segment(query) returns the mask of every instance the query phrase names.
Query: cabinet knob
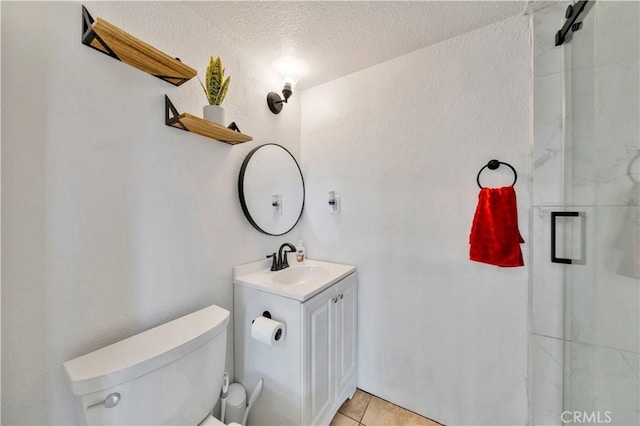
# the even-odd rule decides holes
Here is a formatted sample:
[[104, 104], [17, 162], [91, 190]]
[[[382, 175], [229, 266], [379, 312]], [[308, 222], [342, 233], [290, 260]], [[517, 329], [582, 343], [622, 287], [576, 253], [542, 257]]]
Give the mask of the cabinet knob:
[[341, 299], [343, 299], [344, 295], [342, 294], [340, 294], [339, 297]]
[[338, 299], [339, 298], [336, 297], [332, 298], [333, 303], [337, 303]]

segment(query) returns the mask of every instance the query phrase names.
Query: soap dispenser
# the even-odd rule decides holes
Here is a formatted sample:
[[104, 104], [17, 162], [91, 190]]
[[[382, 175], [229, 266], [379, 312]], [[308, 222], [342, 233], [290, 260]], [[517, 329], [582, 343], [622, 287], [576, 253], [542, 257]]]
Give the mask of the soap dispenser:
[[304, 248], [302, 240], [299, 240], [298, 244], [296, 248], [296, 259], [297, 263], [304, 263], [305, 257], [305, 248]]

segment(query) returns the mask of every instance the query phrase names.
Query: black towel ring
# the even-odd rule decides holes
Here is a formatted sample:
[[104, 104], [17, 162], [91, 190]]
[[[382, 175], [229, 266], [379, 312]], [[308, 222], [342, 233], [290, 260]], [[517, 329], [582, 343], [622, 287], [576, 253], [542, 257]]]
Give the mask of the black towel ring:
[[496, 159], [491, 159], [486, 165], [482, 167], [478, 173], [477, 178], [477, 183], [480, 188], [484, 188], [480, 183], [480, 175], [485, 168], [489, 168], [490, 170], [494, 170], [498, 168], [500, 165], [504, 165], [508, 167], [513, 171], [514, 175], [514, 180], [512, 184], [513, 187], [517, 181], [517, 173], [515, 169], [510, 164], [503, 162], [500, 161]]

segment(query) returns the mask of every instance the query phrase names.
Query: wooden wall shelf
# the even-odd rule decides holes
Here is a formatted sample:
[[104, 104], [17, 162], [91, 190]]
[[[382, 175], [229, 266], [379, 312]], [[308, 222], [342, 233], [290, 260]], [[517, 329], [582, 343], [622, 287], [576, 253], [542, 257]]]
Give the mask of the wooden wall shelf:
[[211, 122], [187, 113], [179, 113], [169, 99], [165, 94], [165, 125], [194, 133], [233, 145], [251, 141], [252, 137], [226, 127]]
[[178, 86], [197, 75], [197, 71], [161, 51], [100, 18], [93, 19], [86, 8], [82, 6], [83, 21], [82, 26], [82, 43], [103, 53], [137, 68], [165, 81]]

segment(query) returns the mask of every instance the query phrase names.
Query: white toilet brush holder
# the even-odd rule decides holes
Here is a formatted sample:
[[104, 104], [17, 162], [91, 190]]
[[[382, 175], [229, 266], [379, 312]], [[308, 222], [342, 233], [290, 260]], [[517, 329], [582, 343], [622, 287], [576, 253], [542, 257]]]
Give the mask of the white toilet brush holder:
[[221, 416], [220, 420], [227, 425], [232, 423], [246, 425], [247, 420], [251, 409], [260, 394], [263, 387], [263, 379], [260, 379], [251, 393], [247, 405], [247, 396], [246, 389], [239, 383], [234, 383], [229, 386], [224, 401], [221, 398]]
[[243, 421], [247, 406], [247, 399], [246, 390], [242, 384], [238, 383], [234, 383], [229, 386], [228, 395], [226, 399], [225, 420], [220, 419], [226, 424], [229, 424], [233, 422], [244, 424]]
[[261, 378], [256, 385], [250, 396], [248, 405], [245, 411], [243, 418], [242, 425], [246, 425], [249, 413], [253, 405], [261, 392], [261, 391], [263, 387], [263, 379]]

